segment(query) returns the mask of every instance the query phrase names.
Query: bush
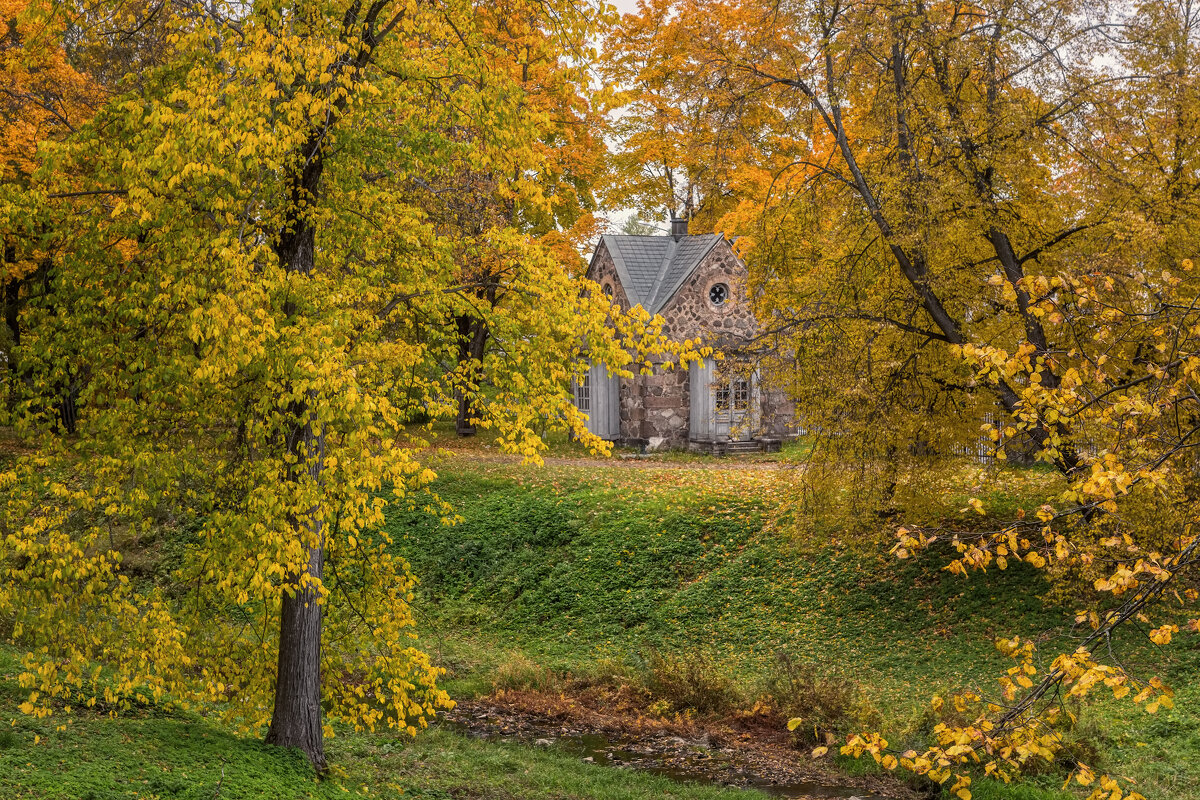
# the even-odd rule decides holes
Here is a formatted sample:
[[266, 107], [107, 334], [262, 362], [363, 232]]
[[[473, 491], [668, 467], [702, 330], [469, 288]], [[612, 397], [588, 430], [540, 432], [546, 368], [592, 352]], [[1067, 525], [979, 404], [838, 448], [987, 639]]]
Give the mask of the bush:
[[734, 681], [700, 652], [694, 651], [678, 654], [666, 654], [652, 650], [647, 660], [645, 680], [646, 687], [656, 699], [668, 701], [675, 710], [690, 709], [700, 714], [725, 713], [737, 706], [741, 698]]
[[562, 676], [549, 668], [539, 665], [521, 652], [513, 651], [497, 666], [492, 681], [494, 689], [499, 690], [547, 692], [556, 693], [563, 691], [564, 684]]
[[828, 736], [842, 734], [855, 727], [865, 728], [876, 727], [881, 723], [879, 714], [870, 706], [858, 684], [841, 678], [828, 678], [819, 674], [816, 664], [801, 661], [788, 652], [779, 652], [767, 676], [764, 689], [770, 704], [788, 719], [799, 717], [803, 722], [792, 734], [797, 745], [825, 744]]

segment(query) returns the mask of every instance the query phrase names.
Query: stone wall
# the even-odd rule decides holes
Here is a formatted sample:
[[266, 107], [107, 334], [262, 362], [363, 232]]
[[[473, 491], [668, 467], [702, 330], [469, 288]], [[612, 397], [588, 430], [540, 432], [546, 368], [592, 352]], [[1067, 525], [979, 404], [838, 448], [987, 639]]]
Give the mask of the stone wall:
[[[758, 330], [746, 293], [747, 270], [734, 254], [728, 242], [718, 242], [660, 312], [666, 320], [665, 333], [677, 340], [700, 338], [705, 342], [730, 354], [736, 353]], [[690, 391], [688, 373], [681, 370], [663, 371], [657, 363], [654, 374], [620, 379], [620, 433], [622, 442], [656, 449], [660, 447], [687, 448], [689, 443]], [[763, 425], [762, 435], [778, 440], [786, 437], [789, 414], [781, 414], [788, 402], [779, 392], [760, 392], [758, 397]], [[588, 276], [603, 286], [612, 286], [614, 302], [624, 311], [630, 304], [607, 249], [601, 247], [591, 266]], [[729, 298], [721, 305], [714, 305], [709, 298], [710, 289], [719, 282], [729, 287]]]
[[[736, 349], [757, 331], [757, 325], [746, 295], [747, 269], [735, 256], [728, 242], [718, 242], [660, 312], [666, 320], [672, 337], [680, 340], [699, 337], [728, 349]], [[709, 301], [709, 290], [718, 282], [729, 286], [729, 297], [720, 307]]]
[[[636, 375], [632, 378], [621, 378], [619, 391], [620, 401], [620, 439], [622, 443], [644, 444], [647, 437], [643, 437], [643, 423], [645, 419], [645, 411], [642, 400], [642, 376]], [[630, 309], [630, 302], [623, 288], [609, 252], [606, 248], [601, 248], [589, 268], [588, 276], [603, 287], [612, 287], [613, 291], [612, 301], [623, 311]]]
[[779, 441], [792, 438], [796, 435], [794, 424], [795, 414], [795, 403], [786, 392], [778, 389], [772, 389], [761, 393], [762, 425], [761, 437]]
[[623, 310], [628, 310], [631, 306], [607, 248], [603, 248], [596, 255], [588, 270], [587, 276], [602, 286], [602, 292], [605, 287], [611, 287], [613, 291], [613, 301]]
[[689, 387], [686, 372], [681, 370], [664, 371], [656, 365], [655, 373], [638, 377], [642, 416], [639, 439], [644, 440], [649, 449], [686, 447], [689, 427]]
[[[728, 242], [722, 241], [717, 243], [661, 311], [667, 323], [666, 332], [677, 340], [700, 338], [703, 342], [729, 353], [736, 351], [757, 331], [757, 325], [746, 295], [747, 270], [735, 256]], [[689, 439], [690, 386], [685, 373], [677, 373], [678, 382], [671, 386], [670, 397], [681, 400], [679, 408], [673, 407], [651, 420], [655, 435], [668, 441], [671, 447], [687, 448]], [[710, 290], [716, 283], [728, 286], [728, 298], [719, 306], [710, 301]], [[677, 419], [682, 419], [682, 430], [671, 427]]]

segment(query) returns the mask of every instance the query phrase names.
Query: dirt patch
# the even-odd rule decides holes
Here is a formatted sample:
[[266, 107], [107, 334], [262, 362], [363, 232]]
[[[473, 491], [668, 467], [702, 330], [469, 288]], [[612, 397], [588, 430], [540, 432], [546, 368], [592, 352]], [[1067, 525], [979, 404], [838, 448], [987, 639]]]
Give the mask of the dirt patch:
[[892, 798], [896, 800], [915, 800], [923, 795], [893, 777], [882, 776], [850, 777], [840, 773], [827, 761], [814, 761], [790, 745], [787, 732], [761, 714], [744, 714], [721, 720], [698, 720], [689, 716], [654, 717], [629, 706], [635, 697], [616, 695], [577, 698], [533, 691], [501, 691], [485, 698], [464, 701], [443, 716], [448, 725], [469, 735], [487, 739], [516, 741], [533, 746], [557, 747], [577, 755], [584, 761], [651, 772], [680, 780], [758, 789], [781, 798]]
[[[619, 453], [607, 458], [602, 457], [542, 455], [544, 463], [549, 466], [584, 467], [620, 467], [636, 469], [687, 470], [706, 471], [749, 471], [795, 469], [800, 468], [798, 464], [770, 456], [747, 459], [734, 456], [713, 456], [677, 457], [668, 452], [664, 454], [639, 454]], [[524, 462], [521, 456], [503, 453], [490, 446], [470, 447], [455, 443], [455, 445], [438, 444], [427, 451], [441, 458], [491, 464], [519, 465]]]

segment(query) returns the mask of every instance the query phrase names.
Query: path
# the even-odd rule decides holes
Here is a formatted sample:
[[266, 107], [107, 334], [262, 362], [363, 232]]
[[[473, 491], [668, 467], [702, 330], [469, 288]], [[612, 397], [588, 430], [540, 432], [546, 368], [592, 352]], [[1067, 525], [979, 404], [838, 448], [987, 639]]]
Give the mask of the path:
[[[553, 456], [546, 456], [542, 459], [546, 465], [551, 466], [647, 469], [746, 471], [802, 469], [803, 465], [780, 461], [741, 461], [724, 457], [711, 456], [693, 461], [647, 456], [618, 455], [611, 458], [600, 458]], [[454, 459], [486, 463], [520, 465], [522, 460], [520, 456], [474, 450], [455, 450], [447, 448], [440, 448], [442, 454]]]

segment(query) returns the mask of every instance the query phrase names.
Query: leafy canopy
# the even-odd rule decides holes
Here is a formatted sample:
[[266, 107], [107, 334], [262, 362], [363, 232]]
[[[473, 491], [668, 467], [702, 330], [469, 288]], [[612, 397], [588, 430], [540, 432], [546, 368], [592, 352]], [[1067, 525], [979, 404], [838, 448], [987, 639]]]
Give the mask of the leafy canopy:
[[[431, 481], [417, 422], [453, 415], [455, 393], [465, 381], [486, 381], [479, 422], [498, 431], [503, 448], [536, 461], [547, 429], [568, 429], [591, 447], [604, 450], [570, 400], [569, 382], [587, 368], [585, 352], [625, 374], [655, 353], [687, 361], [688, 351], [661, 338], [661, 320], [618, 314], [571, 271], [562, 247], [500, 219], [476, 233], [505, 291], [497, 303], [479, 304], [455, 255], [454, 238], [429, 219], [414, 181], [452, 163], [489, 175], [500, 166], [531, 174], [562, 169], [545, 139], [557, 124], [521, 74], [492, 68], [513, 46], [471, 2], [260, 2], [161, 5], [167, 46], [54, 148], [39, 149], [34, 169], [4, 178], [3, 214], [14, 213], [13, 181], [30, 181], [42, 192], [37, 236], [54, 247], [41, 294], [23, 295], [22, 325], [28, 332], [5, 377], [13, 422], [26, 450], [0, 474], [0, 619], [28, 652], [20, 678], [29, 714], [94, 703], [115, 711], [136, 703], [219, 704], [229, 722], [257, 731], [271, 719], [289, 650], [281, 642], [280, 613], [318, 607], [319, 659], [320, 697], [325, 719], [370, 729], [385, 725], [415, 731], [450, 700], [435, 684], [438, 671], [414, 645], [411, 574], [379, 526], [388, 503], [414, 504], [414, 491]], [[68, 3], [30, 4], [17, 23], [54, 34], [20, 40], [16, 58], [63, 64], [66, 42], [88, 10]], [[544, 57], [592, 28], [596, 10], [568, 2], [522, 8]], [[457, 367], [457, 318], [485, 321], [496, 345], [467, 372]], [[45, 398], [67, 381], [77, 388], [78, 433], [61, 437]], [[166, 529], [173, 531], [169, 575], [139, 572], [137, 558]], [[551, 214], [557, 200], [536, 182], [518, 180], [505, 189], [538, 213]], [[27, 249], [32, 228], [8, 228], [5, 239]], [[308, 755], [324, 766], [316, 744]]]

